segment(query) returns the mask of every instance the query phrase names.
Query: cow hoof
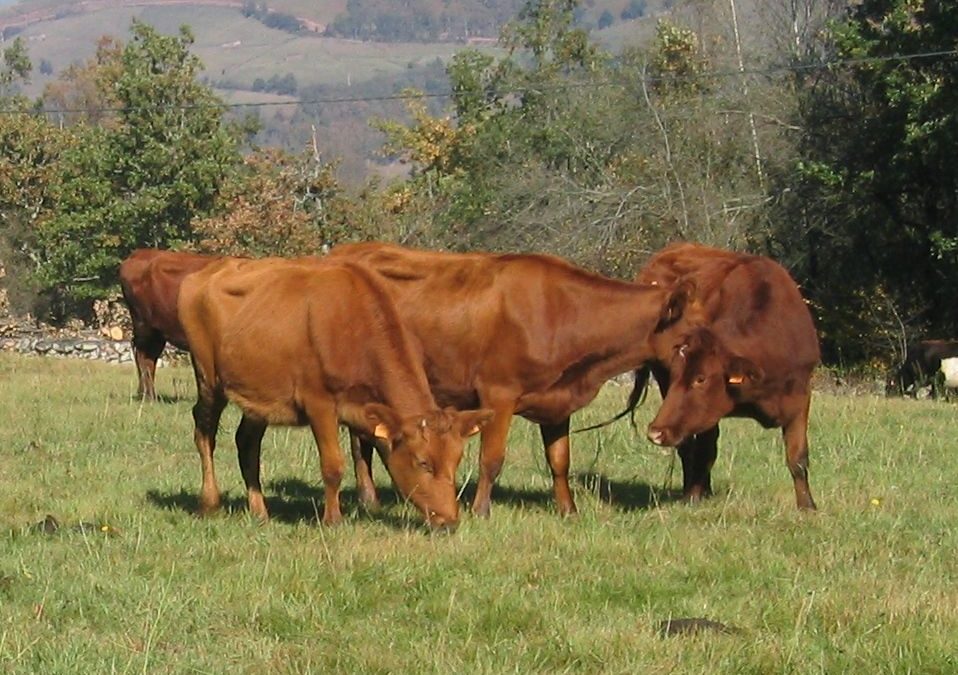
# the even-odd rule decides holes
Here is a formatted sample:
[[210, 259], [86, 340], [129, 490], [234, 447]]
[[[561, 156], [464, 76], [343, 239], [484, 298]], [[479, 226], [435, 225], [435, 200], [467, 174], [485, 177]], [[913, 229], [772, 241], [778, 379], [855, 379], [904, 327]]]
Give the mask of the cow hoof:
[[359, 504], [363, 510], [369, 513], [377, 513], [381, 511], [381, 504], [376, 495], [366, 495], [360, 494], [359, 499]]
[[490, 504], [487, 502], [483, 504], [473, 505], [472, 511], [475, 516], [480, 518], [487, 519], [490, 517]]
[[196, 514], [203, 519], [214, 515], [220, 510], [221, 506], [219, 502], [213, 503], [201, 503]]
[[323, 516], [322, 522], [323, 526], [331, 527], [335, 527], [341, 524], [343, 519], [341, 514], [327, 514]]

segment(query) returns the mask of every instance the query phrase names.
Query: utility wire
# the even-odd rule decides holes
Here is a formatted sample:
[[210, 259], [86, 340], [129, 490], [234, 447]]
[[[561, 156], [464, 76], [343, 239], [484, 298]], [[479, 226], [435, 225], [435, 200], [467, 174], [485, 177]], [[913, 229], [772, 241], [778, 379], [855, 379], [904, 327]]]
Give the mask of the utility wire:
[[[958, 49], [907, 54], [854, 58], [799, 65], [779, 66], [762, 69], [754, 69], [715, 71], [683, 75], [645, 76], [643, 80], [647, 83], [678, 82], [736, 77], [772, 75], [793, 72], [808, 72], [876, 63], [908, 61], [940, 57], [958, 57]], [[344, 96], [303, 100], [277, 101], [259, 101], [240, 103], [205, 103], [185, 105], [171, 105], [137, 106], [137, 110], [183, 110], [261, 108], [294, 105], [298, 106], [331, 105], [354, 103], [399, 101], [405, 100], [447, 98], [451, 97], [455, 91], [438, 93], [406, 93], [366, 96]], [[611, 81], [569, 83], [521, 88], [499, 92], [500, 96], [515, 95], [530, 92], [549, 92], [615, 86], [621, 87], [628, 86], [633, 82]], [[26, 109], [0, 108], [0, 115], [28, 114], [32, 115], [49, 114], [116, 113], [126, 111], [125, 107], [67, 109], [51, 108]]]

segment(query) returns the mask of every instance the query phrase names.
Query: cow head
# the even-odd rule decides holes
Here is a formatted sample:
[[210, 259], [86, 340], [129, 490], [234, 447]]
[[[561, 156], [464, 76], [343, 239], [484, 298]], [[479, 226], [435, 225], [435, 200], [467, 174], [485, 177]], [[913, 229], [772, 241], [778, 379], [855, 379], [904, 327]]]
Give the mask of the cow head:
[[740, 402], [749, 400], [761, 386], [764, 376], [764, 372], [749, 359], [730, 353], [709, 328], [697, 328], [683, 336], [674, 347], [669, 367], [669, 386], [661, 407], [648, 429], [648, 438], [657, 445], [676, 446], [688, 438], [711, 428]]
[[493, 418], [493, 411], [486, 409], [460, 412], [450, 408], [402, 418], [392, 407], [376, 403], [363, 405], [358, 421], [353, 419], [353, 425], [375, 439], [382, 450], [387, 468], [398, 490], [420, 510], [431, 527], [454, 530], [458, 523], [458, 503], [455, 480], [455, 475], [463, 454], [465, 440], [478, 431]]

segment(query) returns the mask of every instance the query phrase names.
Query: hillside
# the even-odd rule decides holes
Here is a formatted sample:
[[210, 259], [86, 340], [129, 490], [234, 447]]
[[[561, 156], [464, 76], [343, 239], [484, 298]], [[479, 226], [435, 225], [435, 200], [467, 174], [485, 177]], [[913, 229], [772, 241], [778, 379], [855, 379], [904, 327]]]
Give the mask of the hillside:
[[[367, 125], [371, 116], [402, 115], [402, 105], [358, 102], [353, 99], [389, 96], [410, 85], [437, 94], [445, 89], [444, 66], [456, 52], [467, 46], [494, 51], [496, 29], [464, 40], [418, 41], [374, 41], [325, 36], [326, 25], [344, 16], [346, 0], [316, 3], [305, 0], [274, 0], [254, 11], [242, 0], [86, 0], [77, 3], [60, 0], [8, 0], [0, 8], [0, 30], [8, 37], [19, 34], [26, 42], [35, 71], [24, 93], [36, 97], [70, 65], [93, 57], [97, 39], [105, 34], [125, 40], [133, 19], [143, 21], [166, 33], [176, 32], [182, 24], [189, 25], [196, 39], [193, 50], [205, 66], [204, 80], [229, 104], [256, 104], [239, 112], [257, 114], [265, 127], [258, 142], [295, 149], [304, 147], [315, 133], [328, 158], [342, 157], [342, 175], [349, 182], [361, 181], [376, 166], [375, 154], [383, 139]], [[626, 21], [619, 18], [631, 0], [595, 0], [580, 13], [580, 22], [596, 24], [603, 12], [618, 18], [596, 35], [617, 48], [650, 33], [654, 19]], [[264, 11], [297, 17], [301, 29], [294, 31], [268, 25]], [[350, 5], [355, 9], [376, 5], [381, 11], [400, 12], [407, 3], [383, 0]], [[515, 0], [487, 3], [504, 22], [514, 17]], [[410, 11], [443, 10], [444, 1], [412, 3]], [[303, 101], [321, 101], [323, 105], [304, 105]]]

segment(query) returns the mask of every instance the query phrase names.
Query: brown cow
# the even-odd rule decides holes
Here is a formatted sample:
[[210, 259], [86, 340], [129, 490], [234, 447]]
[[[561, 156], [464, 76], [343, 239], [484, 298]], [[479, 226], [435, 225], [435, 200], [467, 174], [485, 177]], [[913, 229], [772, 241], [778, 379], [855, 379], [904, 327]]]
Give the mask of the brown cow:
[[767, 428], [782, 427], [788, 467], [793, 477], [798, 507], [815, 509], [807, 477], [808, 452], [807, 429], [811, 390], [810, 377], [821, 356], [812, 317], [794, 281], [783, 267], [766, 257], [762, 257], [685, 243], [669, 246], [652, 257], [636, 279], [641, 283], [652, 283], [668, 288], [684, 279], [693, 281], [697, 298], [683, 318], [655, 337], [656, 361], [638, 373], [630, 407], [637, 402], [652, 370], [663, 394], [663, 403], [647, 433], [655, 444], [677, 447], [683, 464], [685, 497], [693, 501], [711, 493], [711, 469], [717, 456], [718, 422], [727, 415], [754, 419]]
[[122, 293], [131, 315], [133, 330], [132, 344], [138, 375], [138, 395], [149, 400], [155, 400], [155, 376], [156, 362], [168, 342], [182, 349], [186, 349], [186, 338], [177, 315], [177, 299], [181, 283], [186, 275], [202, 269], [217, 258], [198, 254], [154, 249], [137, 249], [120, 264], [119, 274]]
[[318, 446], [325, 489], [324, 524], [340, 522], [339, 487], [345, 462], [338, 441], [338, 421], [377, 441], [397, 488], [421, 510], [430, 526], [454, 529], [459, 516], [454, 476], [462, 455], [464, 442], [493, 416], [490, 410], [463, 412], [439, 409], [432, 396], [419, 356], [386, 292], [372, 274], [355, 265], [312, 261], [294, 262], [275, 258], [260, 260], [225, 259], [187, 277], [180, 288], [179, 317], [188, 339], [196, 376], [198, 400], [193, 410], [196, 444], [202, 461], [201, 513], [217, 509], [220, 499], [212, 463], [219, 418], [228, 399], [244, 411], [235, 439], [251, 512], [262, 518], [268, 517], [260, 483], [260, 446], [267, 424], [310, 425]]
[[[488, 516], [492, 487], [502, 467], [508, 430], [514, 414], [539, 423], [559, 513], [570, 514], [577, 510], [568, 484], [570, 414], [588, 404], [610, 377], [637, 368], [652, 356], [651, 335], [681, 313], [689, 289], [668, 290], [611, 279], [582, 269], [556, 257], [540, 255], [455, 254], [413, 250], [377, 242], [338, 246], [331, 251], [331, 258], [358, 262], [379, 273], [396, 303], [405, 324], [420, 341], [430, 385], [438, 403], [461, 409], [480, 406], [495, 410], [495, 417], [482, 433], [478, 487], [472, 507], [476, 514]], [[375, 490], [368, 472], [372, 452], [367, 444], [353, 443], [359, 492], [366, 505], [376, 506]]]

